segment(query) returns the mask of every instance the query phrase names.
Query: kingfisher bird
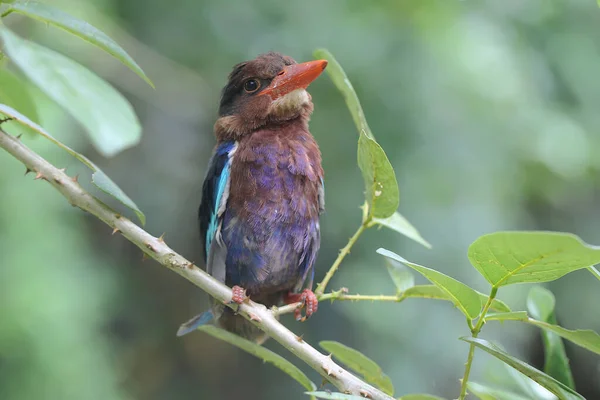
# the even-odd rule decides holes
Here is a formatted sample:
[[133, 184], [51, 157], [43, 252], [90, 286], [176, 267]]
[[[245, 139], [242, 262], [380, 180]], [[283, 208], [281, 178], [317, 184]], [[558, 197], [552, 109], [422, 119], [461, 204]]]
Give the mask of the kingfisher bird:
[[[326, 59], [299, 63], [290, 57], [271, 51], [249, 61], [235, 65], [223, 90], [214, 131], [217, 141], [204, 182], [199, 213], [200, 236], [207, 270], [213, 277], [231, 287], [233, 291], [232, 302], [241, 304], [247, 297], [268, 307], [301, 302], [306, 317], [297, 309], [295, 313], [296, 320], [304, 320], [317, 311], [318, 301], [312, 290], [315, 262], [320, 245], [319, 217], [324, 210], [324, 184], [320, 150], [307, 125], [313, 110], [312, 98], [305, 88], [322, 73], [327, 65]], [[212, 317], [222, 328], [259, 343], [266, 339], [266, 335], [230, 308], [213, 300], [210, 316], [203, 314], [182, 325], [177, 335], [187, 334]]]

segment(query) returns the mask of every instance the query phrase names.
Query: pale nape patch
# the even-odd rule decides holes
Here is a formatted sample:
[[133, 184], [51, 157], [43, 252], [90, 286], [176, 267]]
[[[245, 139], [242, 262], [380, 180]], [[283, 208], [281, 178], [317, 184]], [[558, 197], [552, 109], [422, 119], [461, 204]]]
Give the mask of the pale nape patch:
[[269, 108], [269, 115], [270, 115], [279, 119], [280, 118], [299, 113], [302, 108], [310, 103], [310, 97], [308, 93], [305, 89], [297, 89], [273, 101]]

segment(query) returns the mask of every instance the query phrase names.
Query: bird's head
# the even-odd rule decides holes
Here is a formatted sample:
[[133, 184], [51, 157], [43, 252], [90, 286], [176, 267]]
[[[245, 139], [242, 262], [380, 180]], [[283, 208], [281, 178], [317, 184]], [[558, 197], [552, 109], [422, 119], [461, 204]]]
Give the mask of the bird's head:
[[300, 117], [305, 117], [307, 121], [313, 109], [311, 97], [306, 90], [307, 86], [320, 75], [327, 65], [327, 60], [317, 60], [298, 64], [292, 58], [273, 52], [260, 55], [253, 60], [241, 63], [235, 66], [229, 77], [229, 81], [223, 90], [219, 110], [219, 118], [215, 125], [215, 130], [218, 136], [229, 139], [236, 139], [243, 135], [270, 124], [277, 124]]

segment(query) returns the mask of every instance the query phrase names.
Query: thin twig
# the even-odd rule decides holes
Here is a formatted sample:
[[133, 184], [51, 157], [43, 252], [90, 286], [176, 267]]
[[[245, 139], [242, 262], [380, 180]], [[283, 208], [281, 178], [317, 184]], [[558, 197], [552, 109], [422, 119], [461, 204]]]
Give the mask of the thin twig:
[[349, 240], [345, 247], [341, 250], [338, 256], [330, 268], [323, 280], [318, 285], [315, 291], [315, 295], [319, 296], [323, 294], [325, 290], [327, 285], [339, 267], [344, 258], [349, 254], [351, 249], [362, 233], [367, 229], [368, 222], [363, 222], [355, 233]]
[[[323, 301], [327, 300], [334, 301], [365, 301], [396, 302], [400, 302], [407, 298], [404, 294], [400, 293], [396, 295], [371, 295], [347, 294], [347, 289], [344, 288], [336, 291], [317, 296], [319, 301]], [[297, 308], [302, 306], [302, 303], [294, 303], [281, 307], [273, 307], [272, 311], [274, 315], [279, 316], [285, 314], [291, 313], [297, 309]]]
[[[486, 303], [483, 308], [478, 321], [473, 328], [472, 325], [472, 320], [468, 319], [469, 326], [471, 327], [472, 337], [477, 338], [485, 322], [485, 318], [497, 294], [498, 288], [494, 286], [491, 291]], [[467, 360], [463, 377], [461, 380], [461, 388], [459, 398], [459, 400], [464, 400], [467, 394], [467, 385], [470, 374], [475, 351], [475, 345], [471, 342], [469, 349]]]
[[[24, 164], [28, 169], [33, 171], [59, 191], [72, 205], [80, 208], [97, 217], [111, 227], [107, 234], [116, 228], [127, 239], [156, 261], [185, 278], [219, 301], [226, 302], [231, 300], [231, 289], [216, 280], [170, 248], [165, 242], [151, 235], [128, 219], [116, 213], [85, 190], [75, 181], [62, 171], [52, 165], [17, 139], [0, 130], [0, 147]], [[269, 309], [260, 304], [251, 301], [239, 307], [239, 313], [307, 364], [335, 386], [342, 392], [353, 394], [376, 400], [393, 400], [393, 398], [359, 379], [308, 344], [280, 323]]]
[[398, 302], [402, 301], [405, 297], [401, 295], [371, 295], [349, 294], [334, 292], [323, 295], [318, 300], [345, 301], [370, 301], [393, 302]]

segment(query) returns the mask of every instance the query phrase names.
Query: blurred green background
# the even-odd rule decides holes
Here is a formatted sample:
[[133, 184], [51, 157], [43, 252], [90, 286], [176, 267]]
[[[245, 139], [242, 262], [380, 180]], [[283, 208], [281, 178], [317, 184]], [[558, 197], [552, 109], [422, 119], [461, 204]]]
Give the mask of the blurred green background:
[[[383, 245], [413, 261], [440, 270], [487, 292], [488, 286], [468, 263], [466, 247], [481, 234], [504, 229], [547, 229], [574, 232], [590, 243], [600, 244], [600, 149], [600, 11], [594, 0], [476, 0], [298, 1], [262, 0], [230, 1], [176, 0], [54, 0], [50, 3], [97, 26], [123, 45], [156, 84], [156, 91], [111, 57], [66, 33], [15, 15], [5, 21], [24, 37], [40, 42], [83, 63], [117, 87], [133, 104], [145, 128], [141, 144], [109, 160], [97, 155], [77, 122], [39, 95], [43, 125], [58, 138], [91, 158], [129, 194], [148, 217], [147, 229], [157, 236], [165, 231], [168, 244], [192, 260], [201, 261], [196, 219], [202, 181], [214, 142], [212, 131], [221, 89], [233, 64], [270, 50], [282, 51], [300, 61], [309, 60], [315, 47], [327, 47], [345, 68], [359, 95], [372, 129], [394, 165], [401, 189], [401, 211], [435, 247], [430, 251], [388, 230], [366, 232], [329, 286], [366, 294], [394, 293], [381, 256], [374, 251]], [[275, 368], [201, 333], [175, 338], [179, 324], [207, 307], [207, 297], [191, 284], [153, 262], [141, 260], [141, 252], [96, 219], [72, 207], [47, 184], [22, 175], [25, 167], [0, 151], [0, 400], [88, 399], [305, 399], [302, 387]], [[410, 300], [399, 304], [355, 303], [323, 303], [315, 317], [302, 325], [284, 317], [285, 323], [315, 346], [320, 340], [336, 340], [358, 349], [378, 362], [395, 383], [396, 394], [426, 392], [452, 398], [457, 397], [468, 346], [456, 338], [468, 333], [463, 316], [448, 303], [429, 300]], [[325, 75], [310, 86], [315, 108], [310, 129], [321, 146], [324, 160], [327, 210], [322, 222], [322, 245], [315, 278], [319, 281], [359, 223], [364, 184], [356, 164], [357, 133], [340, 95]], [[600, 329], [600, 285], [586, 272], [576, 272], [548, 286], [556, 294], [558, 321], [566, 327]], [[538, 330], [509, 323], [485, 325], [482, 337], [499, 341], [513, 354], [541, 368], [543, 356]], [[598, 357], [566, 343], [578, 390], [588, 399], [600, 398], [600, 365]], [[65, 153], [41, 139], [28, 139], [26, 143], [71, 175], [85, 171]], [[501, 379], [502, 367], [477, 351], [473, 379], [487, 382]], [[499, 297], [515, 309], [524, 309], [528, 285], [500, 289]], [[293, 360], [318, 383], [320, 378], [271, 340], [266, 346]]]

